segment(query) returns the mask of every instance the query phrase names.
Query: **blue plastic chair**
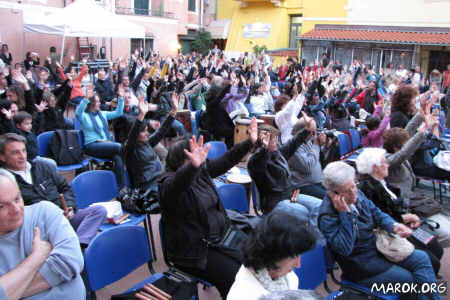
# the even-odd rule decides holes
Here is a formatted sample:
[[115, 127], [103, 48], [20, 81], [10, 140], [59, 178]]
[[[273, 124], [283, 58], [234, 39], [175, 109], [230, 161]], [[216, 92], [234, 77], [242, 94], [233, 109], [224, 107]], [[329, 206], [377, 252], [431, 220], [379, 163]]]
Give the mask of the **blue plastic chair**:
[[240, 184], [225, 184], [217, 188], [220, 198], [225, 208], [225, 209], [236, 210], [243, 213], [249, 213], [249, 207], [247, 198], [247, 194], [245, 188]]
[[[317, 245], [315, 248], [309, 251], [302, 254], [300, 259], [301, 264], [300, 268], [294, 268], [294, 271], [299, 278], [299, 289], [311, 290], [315, 290], [319, 285], [323, 283], [327, 291], [330, 292], [326, 284], [327, 277], [327, 273], [324, 252], [322, 245]], [[331, 299], [339, 293], [339, 291], [332, 291], [326, 299]]]
[[227, 147], [225, 143], [220, 141], [213, 141], [206, 143], [205, 146], [209, 144], [211, 146], [207, 155], [207, 159], [216, 159], [220, 157], [227, 151]]
[[[38, 154], [39, 156], [48, 157], [50, 158], [50, 150], [49, 148], [51, 139], [55, 132], [53, 131], [49, 131], [41, 133], [37, 136], [38, 148]], [[69, 165], [63, 166], [57, 166], [57, 171], [71, 171], [79, 169], [88, 166], [89, 162], [89, 160], [87, 159], [83, 159], [80, 163], [76, 164]], [[82, 147], [81, 139], [79, 130], [77, 132], [78, 136], [78, 140], [80, 144], [80, 147]]]
[[[92, 156], [85, 154], [90, 160], [94, 160], [99, 163], [104, 163], [110, 161], [109, 159], [100, 158]], [[83, 150], [85, 147], [84, 138], [84, 134], [82, 130], [80, 129], [79, 133], [80, 135], [80, 144]], [[74, 123], [75, 125], [75, 120], [77, 120], [77, 118], [74, 118]]]
[[[86, 208], [91, 204], [97, 202], [104, 202], [109, 201], [118, 196], [118, 189], [115, 175], [112, 171], [100, 170], [95, 170], [93, 171], [87, 171], [82, 173], [75, 177], [71, 184], [71, 187], [75, 195], [77, 207], [80, 208]], [[138, 215], [130, 214], [130, 221], [127, 222], [120, 225], [108, 224], [103, 224], [100, 229], [103, 231], [108, 230], [120, 226], [126, 226], [137, 225], [144, 221], [147, 215]]]
[[152, 283], [164, 276], [163, 274], [155, 272], [152, 266], [153, 260], [146, 233], [144, 228], [140, 226], [126, 226], [122, 227], [117, 227], [99, 234], [90, 243], [85, 252], [85, 266], [88, 290], [93, 292], [93, 297], [96, 291], [124, 277], [147, 262], [150, 272], [152, 275], [126, 291], [124, 293], [132, 292], [137, 290], [147, 283]]
[[358, 131], [359, 130], [354, 129], [350, 129], [351, 142], [352, 150], [353, 151], [360, 147], [361, 143], [361, 137]]
[[342, 157], [349, 153], [351, 150], [350, 140], [348, 135], [343, 133], [337, 135], [339, 146], [339, 152], [341, 157]]

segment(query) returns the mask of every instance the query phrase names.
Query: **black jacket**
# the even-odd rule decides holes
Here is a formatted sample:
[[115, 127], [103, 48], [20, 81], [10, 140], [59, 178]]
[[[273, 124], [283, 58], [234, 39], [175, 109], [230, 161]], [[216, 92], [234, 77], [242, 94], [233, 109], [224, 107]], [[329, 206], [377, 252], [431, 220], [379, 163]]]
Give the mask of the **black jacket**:
[[27, 157], [28, 161], [32, 161], [38, 154], [38, 144], [36, 135], [33, 131], [29, 132], [26, 132], [19, 129], [15, 128], [14, 132], [26, 138], [26, 145]]
[[138, 137], [143, 125], [144, 127], [143, 121], [136, 120], [129, 134], [127, 142], [125, 146], [125, 163], [130, 177], [131, 183], [133, 188], [140, 188], [145, 191], [150, 186], [155, 183], [156, 178], [163, 173], [160, 160], [153, 149], [154, 146], [158, 144], [170, 128], [174, 118], [170, 115], [163, 123], [159, 129], [150, 136], [147, 142], [143, 143], [138, 142]]
[[230, 91], [231, 85], [227, 85], [222, 89], [216, 86], [212, 86], [208, 91], [205, 97], [206, 105], [206, 112], [202, 118], [201, 123], [201, 127], [206, 129], [214, 135], [218, 137], [226, 137], [234, 134], [234, 125], [232, 121], [221, 102], [225, 95]]
[[366, 196], [369, 199], [381, 210], [392, 217], [398, 222], [403, 222], [401, 215], [407, 213], [407, 208], [404, 207], [400, 189], [393, 187], [388, 184], [388, 188], [395, 194], [397, 195], [397, 199], [394, 199], [384, 188], [380, 182], [369, 175], [364, 175], [360, 177], [359, 184], [359, 188]]
[[75, 211], [76, 208], [75, 197], [69, 185], [63, 176], [58, 173], [54, 167], [47, 163], [40, 161], [31, 164], [31, 171], [33, 182], [32, 186], [24, 181], [20, 175], [14, 174], [22, 195], [25, 205], [30, 205], [44, 200], [52, 202], [58, 206], [62, 207], [59, 197], [59, 194], [63, 194], [68, 207], [72, 207]]
[[162, 175], [158, 181], [160, 202], [165, 233], [165, 244], [168, 254], [169, 260], [177, 265], [205, 269], [208, 250], [206, 241], [222, 237], [228, 227], [229, 221], [212, 179], [225, 173], [235, 165], [247, 154], [251, 147], [252, 143], [248, 140], [234, 146], [219, 159], [207, 160], [200, 168], [195, 168], [190, 163], [181, 167], [175, 172], [169, 172]]
[[68, 129], [63, 116], [63, 110], [56, 108], [50, 107], [43, 111], [38, 113], [37, 118], [37, 133], [39, 134], [46, 131], [50, 131], [58, 129]]
[[408, 115], [401, 111], [395, 111], [391, 113], [390, 120], [390, 124], [391, 128], [396, 127], [405, 128], [408, 123], [411, 119], [412, 117], [409, 115]]
[[98, 79], [95, 83], [95, 90], [98, 94], [102, 103], [111, 101], [114, 97], [115, 95], [113, 87], [111, 82], [109, 79], [103, 80]]
[[291, 179], [291, 174], [287, 162], [301, 144], [305, 143], [306, 139], [309, 134], [307, 130], [300, 131], [290, 140], [278, 149], [280, 150], [272, 153], [264, 148], [260, 148], [255, 154], [250, 157], [248, 164], [248, 170], [251, 177], [258, 189], [261, 196], [261, 206], [264, 213], [268, 213], [282, 200], [290, 199], [295, 189]]

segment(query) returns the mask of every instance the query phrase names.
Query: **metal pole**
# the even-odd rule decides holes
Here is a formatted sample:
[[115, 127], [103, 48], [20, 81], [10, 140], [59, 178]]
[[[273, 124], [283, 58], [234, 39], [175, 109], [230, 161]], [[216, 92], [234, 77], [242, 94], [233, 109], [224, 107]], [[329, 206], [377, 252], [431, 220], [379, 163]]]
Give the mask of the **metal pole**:
[[60, 61], [61, 66], [62, 64], [64, 51], [65, 41], [66, 29], [64, 26], [64, 32], [62, 42], [61, 50]]

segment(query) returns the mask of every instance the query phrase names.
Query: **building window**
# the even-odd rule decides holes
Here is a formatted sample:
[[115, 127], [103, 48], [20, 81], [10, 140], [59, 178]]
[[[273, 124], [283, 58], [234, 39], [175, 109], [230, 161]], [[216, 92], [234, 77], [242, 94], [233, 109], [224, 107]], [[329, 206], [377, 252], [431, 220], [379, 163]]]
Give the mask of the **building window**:
[[134, 8], [135, 14], [140, 15], [148, 15], [149, 13], [149, 4], [148, 0], [134, 0]]
[[194, 12], [196, 11], [196, 0], [189, 0], [188, 3], [188, 10]]
[[[136, 49], [141, 50], [139, 49], [144, 48], [144, 39], [139, 39], [133, 38], [129, 41], [131, 42], [130, 47], [130, 53], [133, 54]], [[146, 38], [145, 41], [145, 53], [146, 55], [149, 51], [153, 50], [153, 39], [151, 38]]]
[[297, 37], [299, 37], [301, 33], [301, 15], [291, 15], [290, 18], [290, 27], [289, 44], [289, 48], [298, 48], [298, 42]]

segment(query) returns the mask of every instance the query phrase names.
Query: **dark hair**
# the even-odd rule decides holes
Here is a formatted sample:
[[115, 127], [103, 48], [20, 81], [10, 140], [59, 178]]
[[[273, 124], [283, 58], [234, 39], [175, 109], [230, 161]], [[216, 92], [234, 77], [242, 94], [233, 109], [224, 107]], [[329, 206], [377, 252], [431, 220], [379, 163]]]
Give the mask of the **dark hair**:
[[395, 148], [400, 149], [401, 149], [403, 145], [407, 142], [409, 138], [409, 134], [408, 133], [405, 129], [397, 127], [395, 127], [388, 130], [385, 130], [383, 134], [384, 144], [383, 146], [385, 150], [389, 153], [394, 153], [396, 152]]
[[279, 112], [283, 107], [286, 103], [287, 104], [290, 100], [289, 96], [282, 94], [277, 99], [274, 105], [274, 108], [275, 112]]
[[56, 47], [55, 46], [51, 46], [49, 50], [51, 54], [52, 53], [56, 53]]
[[392, 112], [399, 111], [400, 111], [406, 114], [409, 114], [410, 104], [412, 100], [416, 97], [418, 93], [416, 89], [409, 85], [404, 85], [406, 86], [402, 86], [398, 87], [392, 97]]
[[378, 128], [380, 124], [380, 119], [376, 117], [371, 116], [367, 118], [366, 121], [367, 128], [370, 130], [374, 130]]
[[177, 169], [183, 165], [184, 161], [187, 157], [184, 152], [185, 149], [188, 150], [190, 149], [189, 140], [191, 139], [192, 135], [188, 134], [189, 135], [184, 135], [176, 138], [171, 146], [169, 147], [168, 152], [166, 159], [166, 164], [168, 168], [172, 171], [176, 171]]
[[27, 112], [23, 111], [19, 111], [13, 116], [13, 120], [14, 124], [20, 124], [24, 121], [29, 119], [32, 120], [32, 116]]
[[0, 153], [2, 154], [6, 153], [5, 152], [6, 145], [12, 142], [21, 142], [25, 144], [26, 144], [26, 138], [18, 134], [14, 133], [6, 133], [0, 136]]
[[278, 269], [276, 263], [286, 258], [291, 258], [310, 250], [315, 247], [316, 239], [308, 224], [303, 222], [291, 214], [274, 211], [263, 218], [257, 225], [255, 229], [251, 232], [242, 249], [243, 255], [243, 263], [246, 267], [250, 267], [256, 271], [266, 268], [272, 270]]

